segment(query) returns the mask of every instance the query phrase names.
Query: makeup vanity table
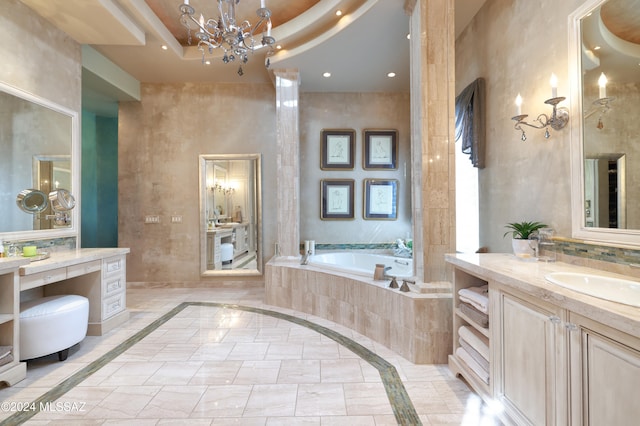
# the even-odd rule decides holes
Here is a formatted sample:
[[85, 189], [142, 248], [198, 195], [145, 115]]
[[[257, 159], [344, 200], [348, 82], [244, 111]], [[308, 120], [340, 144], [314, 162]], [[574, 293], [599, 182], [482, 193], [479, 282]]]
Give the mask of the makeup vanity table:
[[89, 314], [88, 335], [102, 335], [128, 320], [130, 315], [126, 308], [126, 254], [131, 251], [127, 248], [92, 248], [53, 253], [50, 258], [32, 263], [26, 258], [0, 258], [0, 346], [13, 346], [13, 361], [0, 366], [0, 381], [11, 385], [23, 379], [26, 374], [26, 364], [19, 361], [19, 320], [21, 295], [33, 298], [64, 294], [77, 294], [89, 299]]

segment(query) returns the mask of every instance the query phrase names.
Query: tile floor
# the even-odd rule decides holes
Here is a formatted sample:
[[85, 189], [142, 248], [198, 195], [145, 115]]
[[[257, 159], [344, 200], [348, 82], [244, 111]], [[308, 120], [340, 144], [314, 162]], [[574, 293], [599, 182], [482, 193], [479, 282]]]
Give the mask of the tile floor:
[[[415, 365], [390, 350], [351, 330], [320, 318], [262, 304], [263, 289], [129, 289], [127, 303], [132, 320], [102, 337], [90, 336], [71, 350], [66, 362], [58, 362], [55, 355], [28, 362], [27, 378], [12, 387], [0, 389], [0, 425], [21, 423], [14, 412], [20, 407], [27, 411], [38, 405], [41, 411], [29, 411], [25, 425], [159, 425], [182, 424], [207, 425], [397, 425], [397, 401], [387, 395], [381, 374], [371, 362], [348, 347], [362, 346], [373, 357], [382, 357], [397, 374], [402, 383], [391, 383], [405, 392], [410, 408], [418, 416], [414, 421], [400, 420], [406, 424], [443, 425], [494, 425], [499, 423], [478, 397], [443, 365]], [[174, 315], [169, 312], [182, 302], [211, 302], [249, 307], [249, 311], [215, 306], [188, 305]], [[326, 328], [347, 338], [344, 346], [313, 328]], [[313, 323], [310, 327], [282, 319], [288, 315]], [[65, 393], [57, 399], [48, 400], [41, 397], [56, 390]], [[282, 314], [273, 316], [252, 312], [250, 308], [258, 308]], [[157, 327], [151, 323], [163, 318], [167, 320]]]

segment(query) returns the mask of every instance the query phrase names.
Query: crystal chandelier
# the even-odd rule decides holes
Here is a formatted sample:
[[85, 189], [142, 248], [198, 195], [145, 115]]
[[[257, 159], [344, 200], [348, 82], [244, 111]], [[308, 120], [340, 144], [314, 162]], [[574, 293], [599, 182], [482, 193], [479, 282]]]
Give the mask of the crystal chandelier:
[[[217, 19], [206, 19], [201, 13], [198, 20], [194, 16], [196, 10], [189, 4], [189, 0], [182, 0], [185, 2], [179, 6], [181, 23], [187, 28], [188, 36], [188, 43], [191, 44], [192, 37], [191, 33], [192, 29], [196, 31], [195, 35], [198, 39], [198, 48], [202, 53], [204, 63], [206, 50], [211, 54], [216, 47], [222, 49], [224, 53], [222, 59], [224, 63], [234, 62], [237, 58], [241, 63], [238, 70], [238, 75], [243, 76], [242, 64], [247, 64], [249, 53], [262, 46], [268, 46], [267, 59], [265, 65], [269, 67], [269, 57], [273, 52], [273, 46], [275, 42], [275, 38], [271, 36], [271, 12], [265, 5], [265, 0], [261, 0], [260, 7], [256, 12], [259, 19], [256, 25], [252, 27], [250, 22], [246, 20], [240, 23], [236, 22], [235, 9], [240, 0], [217, 0], [219, 15]], [[254, 35], [262, 33], [260, 44], [256, 43]], [[196, 25], [192, 28], [192, 23]]]

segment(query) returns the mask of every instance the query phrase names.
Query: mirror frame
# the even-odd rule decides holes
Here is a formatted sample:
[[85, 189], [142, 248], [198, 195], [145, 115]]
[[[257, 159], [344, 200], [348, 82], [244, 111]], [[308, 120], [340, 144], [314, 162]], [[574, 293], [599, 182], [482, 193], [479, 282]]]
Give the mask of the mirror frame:
[[[262, 276], [263, 243], [262, 228], [262, 201], [261, 172], [261, 154], [203, 154], [199, 156], [199, 191], [200, 223], [199, 227], [200, 233], [200, 262], [201, 276], [206, 277], [223, 277]], [[255, 160], [255, 172], [256, 210], [256, 245], [257, 249], [256, 264], [257, 270], [252, 270], [235, 269], [227, 270], [211, 270], [206, 268], [207, 262], [207, 238], [206, 193], [207, 189], [206, 174], [206, 164], [207, 160], [219, 160], [223, 161], [234, 160]]]
[[[1, 91], [49, 109], [67, 116], [71, 119], [71, 147], [70, 151], [72, 176], [71, 175], [72, 188], [70, 189], [78, 206], [80, 199], [80, 188], [81, 176], [80, 161], [81, 155], [79, 113], [48, 100], [0, 81], [0, 91]], [[72, 226], [68, 227], [40, 230], [14, 231], [4, 232], [0, 230], [0, 237], [5, 241], [38, 240], [69, 237], [76, 237], [76, 247], [79, 242], [80, 208], [75, 208], [70, 213]], [[40, 155], [43, 153], [36, 153], [32, 155]]]
[[640, 230], [586, 227], [585, 215], [584, 157], [583, 108], [582, 95], [583, 81], [581, 61], [581, 19], [605, 3], [608, 0], [588, 0], [569, 15], [569, 75], [571, 83], [570, 89], [572, 114], [577, 118], [570, 121], [571, 125], [570, 148], [571, 178], [572, 233], [573, 238], [605, 243], [632, 246], [640, 246]]

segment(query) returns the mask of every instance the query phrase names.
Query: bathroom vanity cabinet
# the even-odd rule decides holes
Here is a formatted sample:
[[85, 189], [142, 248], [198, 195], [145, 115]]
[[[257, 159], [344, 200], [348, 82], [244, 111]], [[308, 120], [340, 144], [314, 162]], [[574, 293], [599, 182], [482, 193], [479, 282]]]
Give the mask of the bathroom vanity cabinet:
[[564, 310], [554, 305], [537, 300], [515, 290], [506, 288], [498, 282], [493, 282], [490, 286], [492, 311], [491, 316], [494, 326], [493, 334], [496, 342], [491, 352], [494, 369], [493, 379], [494, 383], [493, 395], [501, 402], [507, 412], [518, 424], [547, 425], [562, 425], [566, 416], [566, 404], [558, 404], [565, 388], [566, 364], [563, 350], [565, 333], [561, 325], [565, 317]]
[[80, 249], [68, 252], [55, 253], [48, 259], [26, 265], [20, 267], [20, 290], [24, 292], [33, 289], [38, 289], [41, 296], [48, 296], [64, 294], [77, 294], [89, 298], [89, 314], [88, 335], [101, 335], [128, 320], [129, 314], [126, 308], [126, 255], [130, 249], [122, 248], [97, 248], [95, 249]]
[[[490, 362], [489, 383], [485, 384], [456, 354], [458, 339], [454, 336], [454, 348], [448, 364], [454, 373], [462, 376], [487, 401], [501, 403], [505, 423], [529, 425], [565, 425], [636, 424], [640, 414], [640, 406], [634, 399], [640, 376], [640, 309], [599, 299], [563, 288], [547, 282], [543, 276], [552, 272], [588, 272], [601, 275], [614, 275], [562, 263], [523, 262], [508, 254], [478, 254], [474, 255], [448, 255], [446, 260], [454, 266], [455, 303], [457, 307], [459, 288], [489, 284], [489, 324]], [[459, 326], [474, 323], [456, 309], [454, 313], [454, 334]]]
[[233, 246], [233, 254], [234, 258], [249, 251], [249, 239], [248, 224], [244, 223], [242, 224], [236, 224], [224, 225], [207, 231], [207, 269], [212, 270], [217, 270], [222, 269], [221, 250], [221, 244], [230, 242]]
[[4, 363], [0, 367], [0, 383], [3, 382], [10, 386], [25, 378], [26, 374], [26, 364], [19, 361], [19, 323], [20, 303], [19, 278], [18, 271], [20, 266], [30, 262], [26, 259], [6, 258], [0, 259], [0, 346], [7, 347], [11, 347], [11, 354], [12, 360]]
[[571, 424], [575, 426], [582, 425], [627, 425], [638, 424], [640, 412], [637, 396], [638, 386], [640, 382], [640, 338], [633, 336], [602, 324], [577, 313], [570, 313], [567, 325], [571, 331], [569, 337], [571, 371], [570, 378], [570, 388], [582, 391], [571, 392]]

